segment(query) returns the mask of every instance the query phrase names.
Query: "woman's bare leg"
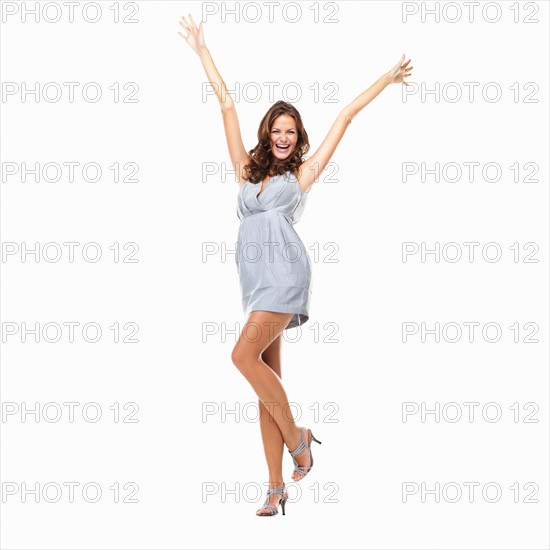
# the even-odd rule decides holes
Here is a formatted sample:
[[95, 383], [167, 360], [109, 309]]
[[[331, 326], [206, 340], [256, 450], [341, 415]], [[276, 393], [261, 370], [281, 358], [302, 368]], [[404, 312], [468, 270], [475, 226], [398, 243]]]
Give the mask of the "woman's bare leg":
[[[269, 411], [259, 398], [258, 402], [260, 414], [260, 427], [265, 456], [268, 465], [269, 475], [270, 487], [278, 487], [283, 483], [282, 466], [284, 446], [284, 442], [282, 434], [278, 426]], [[281, 342], [281, 335], [279, 335], [264, 351], [261, 355], [263, 361], [281, 378], [280, 350]]]
[[[282, 466], [284, 447], [284, 441], [280, 429], [267, 409], [259, 398], [258, 402], [260, 418], [260, 427], [265, 456], [268, 467], [269, 477], [269, 488], [277, 488], [282, 486], [283, 482]], [[282, 379], [280, 354], [281, 348], [281, 335], [278, 335], [273, 341], [264, 351], [261, 355], [262, 360]], [[270, 496], [269, 504], [276, 505], [281, 495], [274, 494]], [[262, 508], [257, 511], [263, 514], [269, 513], [270, 509], [266, 508]]]
[[[278, 428], [282, 439], [289, 449], [293, 450], [298, 447], [301, 439], [301, 430], [295, 423], [281, 379], [278, 373], [263, 360], [262, 354], [280, 335], [294, 314], [265, 311], [254, 311], [250, 315], [233, 350], [231, 358], [233, 362], [252, 386], [264, 408], [260, 413], [267, 412], [272, 418], [267, 417], [267, 422], [274, 422]], [[300, 466], [307, 466], [311, 465], [310, 454], [306, 449], [294, 457]], [[276, 439], [274, 430], [269, 430], [267, 434], [267, 439], [270, 451], [266, 451], [266, 459], [272, 456], [271, 448], [271, 442]], [[275, 477], [279, 476], [275, 461]], [[264, 432], [262, 427], [262, 437], [265, 445]], [[279, 451], [273, 450], [273, 455]]]

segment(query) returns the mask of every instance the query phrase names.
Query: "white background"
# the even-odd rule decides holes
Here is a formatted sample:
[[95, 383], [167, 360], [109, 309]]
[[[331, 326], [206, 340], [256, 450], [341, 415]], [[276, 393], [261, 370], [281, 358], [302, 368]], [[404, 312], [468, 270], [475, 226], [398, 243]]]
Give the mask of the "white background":
[[[66, 8], [58, 23], [7, 14], [8, 5], [23, 8], [23, 3], [4, 2], [1, 30], [2, 128], [2, 318], [1, 547], [13, 549], [340, 548], [427, 549], [457, 548], [548, 549], [548, 2], [516, 4], [519, 21], [514, 23], [513, 2], [491, 2], [502, 10], [498, 22], [478, 5], [470, 22], [466, 5], [453, 24], [454, 11], [421, 19], [420, 10], [436, 3], [406, 3], [419, 12], [404, 19], [401, 1], [319, 3], [320, 22], [304, 1], [296, 24], [285, 21], [279, 4], [272, 23], [265, 3], [259, 2], [261, 21], [254, 23], [219, 13], [206, 17], [200, 2], [160, 1], [120, 2], [121, 19], [137, 6], [133, 24], [113, 21], [112, 1], [101, 1], [102, 16], [96, 24], [83, 21], [80, 4], [71, 23]], [[309, 322], [288, 332], [283, 343], [283, 379], [289, 399], [300, 407], [299, 425], [310, 426], [322, 445], [313, 445], [315, 467], [288, 502], [287, 515], [261, 520], [254, 515], [265, 498], [266, 469], [258, 422], [249, 419], [257, 396], [229, 359], [244, 320], [233, 253], [238, 229], [236, 192], [217, 98], [203, 98], [204, 71], [198, 57], [178, 34], [180, 16], [191, 12], [198, 25], [202, 16], [207, 47], [236, 102], [245, 148], [253, 149], [260, 120], [272, 103], [282, 98], [295, 104], [302, 116], [314, 154], [339, 112], [397, 62], [403, 51], [413, 67], [408, 98], [402, 85], [391, 85], [354, 118], [322, 178], [312, 187], [305, 212], [296, 227], [313, 260], [313, 293]], [[71, 344], [66, 330], [56, 344], [7, 334], [8, 328], [70, 322], [100, 324], [103, 337], [95, 344], [84, 341], [79, 330]], [[104, 177], [92, 184], [78, 170], [72, 183], [66, 171], [58, 182], [6, 174], [7, 166], [71, 162], [100, 164]], [[96, 482], [104, 491], [98, 503], [85, 502], [79, 488], [72, 503], [66, 490], [57, 503], [21, 496], [22, 485]], [[415, 415], [402, 422], [403, 402], [435, 404], [478, 402], [473, 423], [465, 415], [457, 422]], [[464, 257], [456, 262], [400, 256], [403, 243], [460, 243]], [[402, 342], [403, 323], [457, 323], [465, 330], [457, 343], [416, 335]], [[464, 170], [458, 182], [402, 175], [402, 163], [459, 164]], [[59, 243], [64, 253], [58, 262], [22, 260], [20, 247]], [[453, 494], [401, 497], [405, 481], [429, 488], [457, 483], [464, 491], [456, 503]], [[58, 102], [21, 94], [21, 88], [56, 82], [64, 93]], [[57, 423], [20, 412], [36, 404], [59, 403], [64, 413]], [[110, 485], [138, 484], [137, 503], [114, 503]], [[138, 243], [137, 263], [115, 262], [109, 246]], [[113, 342], [113, 324], [136, 323], [138, 343]], [[138, 404], [136, 423], [114, 422], [110, 405]], [[110, 165], [138, 164], [137, 182], [114, 182]], [[111, 86], [139, 85], [135, 103], [114, 102]], [[96, 264], [82, 259], [82, 244], [98, 242], [104, 255]], [[82, 404], [98, 402], [104, 415], [96, 423], [82, 419]], [[481, 257], [481, 245], [499, 243], [503, 258], [493, 263]], [[97, 82], [104, 95], [95, 104], [82, 97], [83, 84]], [[503, 328], [500, 342], [483, 339], [480, 328], [492, 322]], [[484, 420], [480, 408], [491, 401], [502, 408], [499, 422]], [[500, 500], [491, 504], [480, 491], [489, 482], [503, 488]], [[492, 162], [503, 170], [499, 181], [488, 181], [478, 168]], [[234, 92], [255, 84], [263, 93], [256, 102]], [[502, 98], [492, 102], [481, 92], [489, 82], [502, 90]], [[524, 403], [536, 403], [538, 423], [525, 423]], [[202, 416], [205, 402], [238, 414]], [[525, 263], [524, 243], [537, 243], [536, 263]], [[80, 242], [73, 264], [61, 243]], [[527, 323], [537, 323], [536, 343], [526, 343]], [[473, 342], [467, 341], [466, 322], [480, 322]], [[289, 82], [297, 83], [301, 99], [281, 93]], [[81, 403], [73, 423], [63, 402]], [[289, 483], [293, 464], [285, 449], [284, 478]], [[79, 82], [74, 102], [69, 102], [66, 82]], [[470, 263], [463, 242], [480, 242]], [[464, 163], [480, 163], [471, 182]], [[510, 406], [518, 402], [521, 422], [514, 422]], [[510, 246], [519, 242], [520, 261], [515, 263]], [[520, 502], [515, 503], [510, 486], [520, 484]], [[513, 323], [520, 323], [520, 342], [513, 342]], [[467, 482], [480, 484], [468, 502]], [[213, 164], [220, 172], [206, 177], [203, 168]], [[539, 168], [528, 182], [526, 163]], [[530, 504], [528, 482], [539, 486]], [[470, 102], [466, 83], [478, 83]], [[207, 242], [219, 251], [203, 258]], [[264, 82], [278, 82], [273, 98]], [[509, 167], [520, 166], [519, 182]], [[335, 86], [334, 103], [325, 101]], [[18, 92], [8, 96], [9, 82]], [[321, 100], [311, 90], [318, 84]]]

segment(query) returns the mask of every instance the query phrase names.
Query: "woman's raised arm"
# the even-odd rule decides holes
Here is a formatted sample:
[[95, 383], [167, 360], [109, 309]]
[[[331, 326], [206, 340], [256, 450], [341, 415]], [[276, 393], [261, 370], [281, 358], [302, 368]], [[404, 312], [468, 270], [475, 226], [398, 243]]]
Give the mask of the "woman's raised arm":
[[185, 37], [179, 30], [178, 33], [197, 54], [201, 61], [207, 76], [215, 92], [220, 104], [231, 161], [235, 170], [239, 184], [244, 181], [243, 166], [249, 162], [249, 156], [244, 146], [234, 102], [216, 67], [209, 51], [205, 44], [202, 23], [197, 27], [193, 17], [189, 13], [190, 24], [183, 15], [178, 24], [189, 33]]
[[391, 83], [402, 83], [408, 86], [404, 79], [410, 76], [410, 72], [413, 67], [406, 67], [411, 62], [402, 63], [406, 55], [403, 54], [399, 62], [341, 111], [329, 131], [326, 137], [315, 153], [301, 164], [298, 178], [301, 189], [306, 193], [310, 188], [328, 163], [347, 128], [355, 116], [381, 92]]

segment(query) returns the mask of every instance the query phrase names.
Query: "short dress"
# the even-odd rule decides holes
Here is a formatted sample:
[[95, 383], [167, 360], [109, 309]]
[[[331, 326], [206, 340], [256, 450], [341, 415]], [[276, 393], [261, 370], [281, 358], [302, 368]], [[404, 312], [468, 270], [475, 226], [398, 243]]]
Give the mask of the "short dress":
[[295, 314], [283, 330], [303, 325], [309, 318], [309, 310], [312, 291], [312, 263], [304, 245], [293, 226], [301, 217], [310, 188], [305, 194], [301, 189], [297, 177], [289, 170], [284, 174], [278, 174], [270, 178], [261, 193], [261, 183], [255, 184], [246, 180], [239, 190], [237, 201], [237, 215], [241, 222], [239, 227], [235, 259], [240, 282], [242, 306], [247, 317], [251, 311], [262, 310]]

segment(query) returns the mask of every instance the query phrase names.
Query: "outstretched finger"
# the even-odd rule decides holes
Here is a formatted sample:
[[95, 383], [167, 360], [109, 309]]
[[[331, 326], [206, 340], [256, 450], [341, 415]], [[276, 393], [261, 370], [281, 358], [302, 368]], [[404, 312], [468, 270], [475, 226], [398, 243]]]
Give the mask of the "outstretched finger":
[[401, 66], [405, 57], [405, 54], [403, 53], [400, 59], [396, 65], [397, 66]]
[[189, 22], [185, 17], [185, 16], [182, 15], [182, 20], [183, 20], [185, 25], [188, 27], [192, 27], [192, 26]]
[[189, 15], [189, 16], [195, 28], [196, 26], [197, 28], [197, 26], [190, 12]]

